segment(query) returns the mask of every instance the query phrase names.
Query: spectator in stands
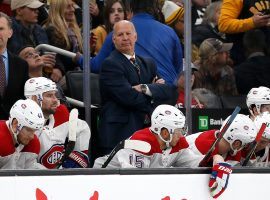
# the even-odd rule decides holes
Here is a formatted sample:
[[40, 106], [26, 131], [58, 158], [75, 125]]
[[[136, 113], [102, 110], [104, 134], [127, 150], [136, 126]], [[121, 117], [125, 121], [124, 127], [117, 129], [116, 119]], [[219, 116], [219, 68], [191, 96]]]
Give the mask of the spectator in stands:
[[198, 25], [202, 23], [202, 20], [205, 12], [205, 8], [210, 4], [210, 0], [191, 0], [192, 5], [191, 10], [192, 26], [193, 28], [196, 25]]
[[[46, 68], [46, 65], [40, 55], [40, 52], [36, 51], [33, 47], [29, 46], [25, 46], [19, 53], [19, 57], [25, 60], [28, 64], [28, 66], [29, 78], [33, 78], [42, 77], [50, 78], [50, 75], [46, 74], [43, 69]], [[62, 80], [57, 83], [58, 92], [57, 95], [61, 102], [67, 105], [68, 105], [63, 90], [66, 90], [66, 86], [65, 79], [60, 79]], [[53, 80], [52, 77], [51, 80]]]
[[210, 38], [214, 38], [218, 39], [223, 42], [225, 42], [225, 34], [218, 31], [218, 22], [221, 6], [222, 1], [218, 1], [208, 5], [204, 14], [204, 16], [201, 24], [195, 26], [193, 30], [192, 31], [192, 41], [198, 48], [200, 45], [205, 39]]
[[[163, 6], [162, 8], [162, 12], [164, 16], [165, 20], [165, 22], [168, 26], [172, 27], [178, 36], [181, 43], [182, 48], [182, 52], [184, 52], [184, 8], [177, 5], [173, 2], [169, 1], [165, 1]], [[198, 55], [198, 47], [192, 45], [192, 60], [193, 62], [197, 60], [199, 58]]]
[[[83, 43], [80, 29], [76, 21], [74, 11], [74, 2], [71, 0], [51, 0], [50, 3], [49, 16], [45, 25], [45, 27], [49, 40], [49, 44], [75, 53], [78, 52], [82, 52], [82, 43]], [[78, 66], [72, 62], [72, 59], [64, 56], [60, 56], [61, 60], [64, 65], [66, 72], [78, 69]]]
[[233, 48], [231, 52], [232, 59], [233, 59], [236, 66], [245, 60], [244, 53], [244, 49], [242, 41], [244, 32], [256, 28], [260, 28], [266, 33], [267, 37], [267, 43], [269, 47], [270, 38], [268, 25], [270, 16], [269, 13], [269, 1], [245, 0], [247, 1], [233, 0], [223, 0], [222, 5], [221, 12], [218, 25], [220, 31], [227, 34], [227, 38], [229, 42], [234, 42]]
[[174, 31], [163, 24], [157, 21], [159, 15], [158, 4], [157, 0], [134, 0], [131, 5], [132, 10], [134, 14], [132, 21], [135, 27], [138, 34], [138, 39], [136, 43], [136, 54], [143, 56], [152, 57], [155, 61], [157, 65], [159, 75], [167, 82], [165, 83], [173, 84], [177, 78], [182, 69], [182, 60], [183, 56], [182, 54], [181, 45], [177, 36]]
[[29, 46], [28, 46], [24, 48], [19, 52], [19, 57], [23, 59], [28, 62], [29, 69], [28, 67], [29, 78], [36, 77], [40, 77], [45, 76], [47, 75], [43, 73], [43, 68], [45, 65], [45, 64], [40, 56], [40, 52], [36, 51], [33, 47]]
[[43, 6], [39, 7], [38, 10], [39, 13], [38, 18], [38, 24], [42, 26], [43, 26], [46, 21], [48, 17], [49, 3], [50, 0], [38, 0], [43, 3], [44, 3]]
[[213, 38], [208, 39], [204, 40], [199, 49], [200, 61], [200, 65], [199, 70], [195, 73], [195, 77], [194, 88], [205, 88], [211, 90], [214, 94], [219, 95], [237, 95], [238, 93], [236, 87], [234, 74], [233, 69], [229, 66], [227, 64], [229, 56], [229, 52], [232, 47], [233, 43], [224, 43], [217, 39]]
[[237, 87], [240, 94], [247, 94], [251, 88], [256, 87], [263, 86], [270, 87], [270, 83], [269, 79], [270, 75], [270, 57], [266, 55], [265, 51], [267, 46], [266, 37], [263, 31], [257, 29], [253, 29], [248, 31], [244, 34], [243, 41], [243, 46], [244, 46], [247, 58], [244, 62], [234, 68], [236, 80]]
[[218, 109], [222, 108], [221, 102], [219, 97], [216, 95], [211, 91], [205, 88], [197, 88], [193, 90], [192, 93], [193, 96], [196, 97], [198, 103], [202, 105], [203, 108], [213, 108]]
[[90, 50], [95, 53], [93, 54], [95, 55], [98, 53], [107, 35], [107, 34], [111, 32], [115, 23], [122, 20], [127, 19], [126, 17], [126, 13], [125, 6], [122, 0], [107, 0], [104, 9], [104, 24], [102, 25], [100, 25], [92, 31], [94, 35], [98, 36], [97, 37], [97, 40], [95, 48]]
[[[101, 0], [89, 0], [89, 11], [91, 15], [91, 22], [92, 28], [96, 28], [98, 26], [102, 24], [104, 24], [103, 19], [103, 15], [104, 3], [107, 1]], [[77, 22], [79, 26], [82, 26], [82, 0], [73, 0], [75, 4], [75, 13]]]
[[12, 14], [10, 6], [10, 0], [1, 0], [0, 3], [0, 12], [2, 12], [8, 15], [9, 16], [13, 15]]
[[170, 0], [173, 2], [177, 5], [181, 7], [184, 7], [184, 3], [183, 0]]
[[0, 119], [8, 119], [9, 113], [10, 108], [16, 101], [23, 98], [23, 86], [25, 82], [28, 78], [28, 66], [26, 62], [20, 58], [13, 54], [7, 50], [7, 41], [11, 38], [12, 34], [12, 22], [10, 18], [4, 13], [0, 12], [0, 32], [1, 36], [0, 45], [0, 85]]
[[[178, 96], [175, 107], [176, 106], [178, 108], [184, 108], [185, 106], [184, 101], [185, 103], [185, 75], [184, 71], [182, 71], [179, 76], [177, 83], [178, 91]], [[197, 96], [192, 95], [191, 107], [194, 108], [203, 108], [203, 106], [198, 100], [196, 97]], [[191, 63], [191, 81], [190, 86], [191, 84], [191, 89], [192, 89], [194, 82], [195, 79], [194, 72], [195, 71], [199, 70]], [[184, 66], [185, 68], [185, 65]]]
[[165, 1], [162, 7], [162, 12], [164, 16], [166, 24], [174, 29], [180, 39], [182, 40], [184, 35], [184, 8], [177, 5], [174, 2], [170, 1]]
[[13, 21], [13, 37], [9, 40], [8, 44], [8, 48], [12, 51], [17, 54], [18, 53], [17, 51], [24, 46], [33, 44], [33, 46], [37, 46], [39, 44], [48, 43], [48, 39], [45, 31], [37, 24], [38, 20], [37, 21], [38, 15], [38, 8], [42, 6], [44, 4], [37, 0], [30, 0], [26, 1], [22, 0], [12, 0], [11, 3], [11, 10], [12, 8], [14, 18], [12, 19]]
[[137, 39], [137, 33], [132, 23], [128, 21], [124, 20], [114, 24], [113, 39], [116, 49], [110, 56], [103, 62], [100, 74], [100, 87], [102, 103], [102, 108], [100, 116], [99, 147], [101, 147], [100, 151], [101, 155], [108, 154], [121, 140], [129, 138], [133, 132], [142, 128], [148, 125], [151, 112], [154, 107], [153, 103], [157, 100], [167, 100], [172, 96], [171, 87], [163, 82], [165, 80], [157, 78], [157, 73], [156, 66], [153, 60], [154, 59], [141, 57], [136, 53], [135, 55], [135, 43]]
[[[38, 13], [39, 15], [38, 9], [44, 4], [37, 0], [11, 0], [11, 7], [14, 16], [13, 21], [13, 34], [8, 43], [8, 49], [16, 54], [24, 47], [29, 45], [35, 47], [40, 44], [48, 44], [48, 38], [46, 33], [41, 26], [37, 24], [38, 20]], [[61, 79], [64, 73], [62, 64], [55, 56], [47, 54], [48, 55], [41, 55], [44, 62], [52, 67], [52, 76], [57, 78], [53, 80], [57, 81]]]

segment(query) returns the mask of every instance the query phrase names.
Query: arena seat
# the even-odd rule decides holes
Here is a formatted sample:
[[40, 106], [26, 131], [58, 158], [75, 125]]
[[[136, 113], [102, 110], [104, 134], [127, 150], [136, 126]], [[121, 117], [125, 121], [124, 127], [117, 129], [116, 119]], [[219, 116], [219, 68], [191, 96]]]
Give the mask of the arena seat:
[[[70, 71], [66, 73], [66, 79], [68, 94], [71, 98], [81, 101], [83, 101], [83, 71]], [[94, 105], [100, 105], [101, 101], [99, 86], [99, 76], [98, 74], [90, 73], [90, 86], [91, 104]]]
[[221, 101], [223, 108], [228, 108], [233, 109], [237, 106], [238, 106], [243, 109], [247, 109], [246, 102], [246, 95], [240, 95], [236, 96], [220, 96]]

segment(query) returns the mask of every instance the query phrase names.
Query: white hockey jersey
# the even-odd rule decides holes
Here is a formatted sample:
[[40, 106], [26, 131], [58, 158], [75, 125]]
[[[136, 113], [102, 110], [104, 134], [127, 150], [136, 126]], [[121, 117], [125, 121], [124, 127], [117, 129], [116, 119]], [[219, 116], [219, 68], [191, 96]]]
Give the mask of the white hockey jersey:
[[[123, 149], [118, 152], [111, 161], [107, 167], [108, 168], [154, 168], [177, 167], [197, 167], [199, 163], [203, 156], [198, 156], [193, 153], [188, 147], [188, 143], [186, 141], [184, 137], [180, 138], [180, 139], [176, 146], [162, 151], [158, 142], [154, 134], [150, 130], [149, 128], [145, 128], [147, 129], [140, 130], [136, 132], [131, 136], [130, 140], [139, 140], [147, 142], [151, 145], [151, 150], [147, 153], [138, 152], [130, 149]], [[103, 157], [97, 158], [94, 164], [93, 168], [100, 168], [109, 156], [105, 156]]]
[[[253, 154], [250, 159], [248, 163], [247, 162], [247, 166], [260, 167], [269, 167], [270, 165], [269, 159], [270, 153], [269, 148], [270, 150], [270, 145], [267, 145], [265, 149], [264, 149], [259, 152], [253, 153]], [[244, 152], [242, 156], [242, 161], [244, 160], [249, 152], [249, 150], [250, 149], [246, 148], [242, 151]]]
[[37, 158], [40, 151], [40, 144], [38, 139], [36, 135], [34, 137], [29, 143], [28, 145], [21, 145], [21, 144], [17, 147], [15, 147], [13, 140], [13, 138], [8, 128], [8, 121], [0, 121], [0, 168], [3, 169], [45, 169], [45, 167], [41, 165], [37, 162]]
[[[217, 138], [217, 130], [209, 130], [207, 131], [201, 132], [189, 135], [186, 138], [187, 141], [191, 150], [197, 155], [205, 155], [208, 151]], [[236, 165], [240, 163], [241, 157], [241, 151], [238, 151], [236, 155], [232, 156], [230, 153], [223, 155], [224, 160], [230, 164], [232, 165]], [[219, 154], [219, 149], [217, 145], [211, 155], [212, 157], [217, 154]], [[209, 166], [212, 166], [212, 163], [209, 163]]]
[[[38, 132], [37, 135], [39, 139], [41, 144], [41, 148], [40, 153], [38, 157], [38, 161], [47, 168], [52, 169], [56, 168], [63, 154], [64, 150], [65, 141], [68, 136], [68, 129], [69, 111], [64, 105], [60, 105], [57, 109], [54, 115], [50, 115], [48, 121], [44, 127], [42, 132]], [[76, 162], [78, 167], [86, 168], [88, 165], [88, 153], [89, 141], [91, 136], [90, 129], [88, 125], [85, 121], [78, 119], [78, 123], [77, 128], [78, 128], [76, 136], [76, 142], [74, 150], [70, 155], [69, 158]]]

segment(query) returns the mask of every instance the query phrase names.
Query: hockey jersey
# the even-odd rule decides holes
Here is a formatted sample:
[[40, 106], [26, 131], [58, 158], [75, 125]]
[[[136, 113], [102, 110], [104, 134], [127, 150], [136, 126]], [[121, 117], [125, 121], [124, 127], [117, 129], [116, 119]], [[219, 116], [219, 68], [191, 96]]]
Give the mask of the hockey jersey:
[[[180, 138], [176, 146], [162, 150], [160, 149], [160, 145], [157, 140], [153, 132], [151, 132], [149, 128], [145, 128], [136, 132], [131, 136], [130, 140], [138, 140], [147, 142], [151, 145], [151, 149], [148, 153], [144, 153], [136, 151], [129, 149], [123, 149], [118, 152], [111, 161], [107, 167], [108, 168], [154, 168], [177, 167], [197, 167], [199, 163], [203, 156], [196, 155], [188, 148], [188, 144], [185, 138], [183, 137]], [[109, 156], [105, 156], [96, 159], [94, 166], [94, 168], [100, 168]]]
[[38, 163], [37, 162], [37, 158], [40, 151], [40, 143], [36, 135], [34, 137], [29, 143], [30, 144], [24, 145], [26, 146], [20, 144], [18, 147], [15, 147], [14, 141], [12, 136], [8, 128], [8, 121], [0, 121], [0, 168], [3, 169], [42, 169], [46, 168]]
[[[268, 167], [270, 166], [269, 159], [270, 155], [270, 151], [269, 150], [270, 146], [269, 145], [265, 147], [266, 148], [261, 150], [261, 151], [254, 153], [253, 154], [250, 159], [248, 163], [247, 162], [247, 166], [262, 167]], [[244, 161], [250, 150], [248, 147], [243, 149], [242, 157], [242, 161]]]
[[[211, 130], [207, 131], [201, 132], [187, 136], [186, 139], [188, 143], [191, 150], [197, 155], [205, 155], [208, 151], [214, 142], [217, 138], [217, 136], [218, 130]], [[222, 155], [225, 161], [233, 165], [239, 164], [239, 163], [241, 159], [241, 151], [240, 151], [234, 156], [233, 156], [229, 153], [225, 155]], [[212, 153], [211, 156], [212, 157], [215, 155], [219, 154], [219, 150], [218, 146], [217, 146]], [[209, 163], [210, 166], [212, 166], [212, 162], [211, 164]]]
[[[41, 164], [50, 169], [53, 169], [57, 167], [64, 152], [65, 148], [65, 142], [68, 136], [68, 130], [69, 112], [65, 105], [60, 105], [56, 110], [55, 114], [49, 116], [49, 118], [46, 124], [41, 132], [36, 132], [41, 144], [41, 148], [40, 153], [38, 157], [38, 160]], [[77, 131], [76, 138], [76, 143], [73, 151], [68, 158], [76, 164], [73, 164], [65, 167], [69, 168], [86, 168], [88, 165], [88, 149], [90, 137], [91, 136], [90, 129], [88, 125], [85, 121], [78, 119]]]

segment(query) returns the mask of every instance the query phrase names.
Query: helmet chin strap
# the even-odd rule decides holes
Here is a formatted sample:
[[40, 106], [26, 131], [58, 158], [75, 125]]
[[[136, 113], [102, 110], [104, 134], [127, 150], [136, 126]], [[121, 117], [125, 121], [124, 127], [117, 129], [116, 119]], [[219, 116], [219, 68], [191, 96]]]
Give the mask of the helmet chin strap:
[[41, 109], [42, 107], [42, 100], [43, 102], [42, 94], [38, 94], [37, 96], [37, 100], [40, 107]]
[[11, 124], [9, 124], [10, 129], [14, 137], [16, 144], [20, 144], [19, 143], [17, 139], [17, 137], [19, 130], [19, 126], [16, 126], [16, 132], [14, 132]]
[[160, 134], [158, 134], [160, 139], [165, 143], [167, 148], [171, 147], [170, 146], [170, 142], [172, 141], [172, 134], [170, 134], [170, 139], [169, 140], [165, 140]]
[[230, 154], [233, 156], [234, 156], [238, 153], [237, 152], [241, 151], [244, 147], [242, 147], [239, 149], [238, 150], [233, 148], [231, 143], [230, 146], [230, 147], [233, 153]]

